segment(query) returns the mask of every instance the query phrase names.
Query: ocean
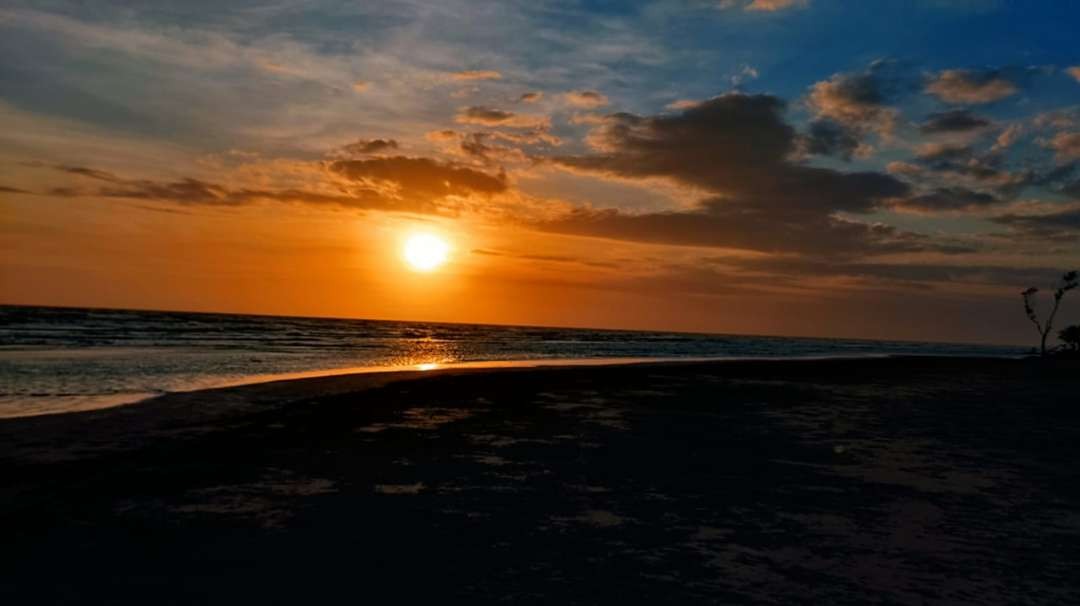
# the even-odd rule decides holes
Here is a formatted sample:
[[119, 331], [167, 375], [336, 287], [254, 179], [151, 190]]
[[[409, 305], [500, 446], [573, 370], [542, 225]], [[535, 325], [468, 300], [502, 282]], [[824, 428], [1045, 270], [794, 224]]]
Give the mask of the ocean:
[[1020, 356], [1029, 351], [1021, 347], [887, 341], [677, 333], [266, 316], [202, 313], [7, 306], [0, 306], [0, 418], [77, 411], [134, 402], [160, 394], [298, 376], [393, 369], [423, 369], [486, 362], [539, 363], [643, 359], [736, 358], [785, 358], [839, 356], [875, 356], [897, 354]]

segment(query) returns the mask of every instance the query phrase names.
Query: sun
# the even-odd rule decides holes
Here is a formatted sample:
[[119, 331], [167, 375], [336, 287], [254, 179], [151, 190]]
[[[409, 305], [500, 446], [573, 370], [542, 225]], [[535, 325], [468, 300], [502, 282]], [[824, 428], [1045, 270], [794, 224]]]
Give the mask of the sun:
[[448, 259], [450, 248], [449, 244], [441, 237], [427, 233], [410, 235], [405, 242], [402, 253], [405, 260], [411, 268], [417, 271], [427, 272], [432, 271], [443, 265]]

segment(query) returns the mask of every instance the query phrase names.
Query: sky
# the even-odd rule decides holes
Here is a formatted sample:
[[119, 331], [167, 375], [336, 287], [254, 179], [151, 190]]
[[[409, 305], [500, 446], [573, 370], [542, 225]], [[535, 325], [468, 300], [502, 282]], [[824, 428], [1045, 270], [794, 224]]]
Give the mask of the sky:
[[[1038, 341], [1018, 294], [1031, 285], [1042, 289], [1042, 305], [1061, 273], [1080, 267], [1080, 48], [1074, 38], [1080, 3], [995, 0], [918, 0], [867, 2], [764, 0], [331, 2], [326, 0], [213, 2], [6, 0], [0, 3], [0, 303], [165, 309], [413, 320], [1030, 344]], [[450, 244], [449, 262], [434, 272], [415, 272], [401, 259], [403, 242], [417, 233], [433, 234]], [[1080, 296], [1066, 297], [1057, 324], [1080, 322]]]

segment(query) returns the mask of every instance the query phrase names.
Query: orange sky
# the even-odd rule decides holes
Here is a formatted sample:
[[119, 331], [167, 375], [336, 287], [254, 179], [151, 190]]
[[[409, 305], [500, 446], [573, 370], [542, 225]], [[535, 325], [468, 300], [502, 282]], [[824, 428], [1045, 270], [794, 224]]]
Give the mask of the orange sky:
[[[930, 295], [836, 283], [746, 286], [657, 273], [653, 259], [700, 255], [701, 250], [552, 235], [477, 221], [297, 208], [285, 212], [262, 206], [181, 215], [110, 200], [96, 202], [111, 209], [106, 217], [96, 205], [34, 201], [4, 223], [3, 300], [9, 303], [140, 308], [442, 321], [863, 337], [986, 340], [984, 331], [965, 322], [953, 331], [940, 332], [940, 310], [992, 320], [995, 313], [1014, 311], [1012, 296], [988, 307], [987, 293], [964, 288], [953, 294], [937, 292]], [[449, 263], [429, 274], [412, 271], [400, 256], [404, 238], [415, 232], [437, 233], [453, 245]], [[57, 207], [62, 205], [64, 222], [56, 222]]]

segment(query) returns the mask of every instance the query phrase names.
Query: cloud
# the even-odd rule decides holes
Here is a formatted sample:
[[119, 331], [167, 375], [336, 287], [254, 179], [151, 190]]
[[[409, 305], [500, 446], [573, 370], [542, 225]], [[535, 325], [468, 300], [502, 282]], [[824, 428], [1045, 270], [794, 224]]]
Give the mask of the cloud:
[[762, 206], [845, 210], [855, 212], [869, 211], [881, 197], [906, 193], [906, 186], [889, 176], [874, 172], [846, 173], [791, 163], [788, 158], [795, 149], [797, 138], [795, 130], [782, 119], [785, 102], [774, 96], [734, 93], [714, 98], [674, 115], [640, 116], [623, 112], [610, 115], [590, 133], [589, 141], [599, 153], [582, 156], [565, 156], [550, 158], [557, 165], [577, 170], [633, 178], [664, 177], [718, 194], [733, 204], [753, 204]]
[[463, 154], [475, 160], [479, 160], [487, 164], [519, 162], [523, 163], [530, 162], [530, 158], [523, 148], [535, 146], [559, 146], [562, 142], [560, 138], [541, 128], [513, 132], [499, 131], [459, 132], [452, 130], [431, 131], [425, 135], [428, 140], [442, 144], [456, 144], [443, 149], [451, 153]]
[[552, 255], [521, 253], [521, 252], [485, 249], [472, 249], [471, 253], [485, 256], [500, 257], [530, 261], [535, 261], [549, 263], [562, 263], [577, 264], [586, 266], [613, 269], [618, 267], [617, 263], [602, 261], [598, 261], [588, 258], [565, 255]]
[[425, 134], [425, 138], [430, 141], [442, 143], [445, 142], [452, 141], [458, 138], [458, 134], [456, 131], [448, 129], [444, 129], [442, 130], [430, 131]]
[[710, 194], [689, 210], [633, 215], [614, 210], [579, 210], [541, 225], [541, 229], [602, 237], [686, 245], [732, 247], [763, 251], [788, 251], [826, 254], [857, 253], [870, 254], [936, 248], [921, 237], [886, 226], [840, 218], [839, 213], [867, 213], [885, 205], [886, 200], [908, 196], [910, 187], [892, 176], [875, 172], [843, 172], [799, 164], [790, 160], [799, 142], [795, 130], [782, 119], [784, 103], [774, 96], [731, 94], [710, 99], [680, 113], [649, 116], [619, 113], [607, 117], [588, 135], [595, 154], [548, 157], [548, 161], [569, 170], [628, 179], [663, 179]]
[[582, 90], [578, 91], [570, 91], [564, 94], [565, 99], [571, 106], [583, 108], [591, 109], [608, 105], [610, 101], [606, 96], [596, 91], [588, 90]]
[[359, 139], [355, 142], [346, 145], [341, 148], [343, 152], [353, 155], [368, 155], [397, 150], [399, 146], [397, 141], [393, 139]]
[[825, 119], [812, 122], [807, 133], [802, 140], [803, 144], [803, 153], [814, 155], [829, 155], [839, 157], [845, 160], [849, 160], [864, 149], [858, 137], [850, 130], [831, 120]]
[[489, 124], [498, 124], [510, 121], [516, 117], [514, 113], [498, 109], [480, 106], [471, 106], [461, 110], [456, 119], [459, 122], [466, 123]]
[[497, 162], [523, 162], [527, 160], [525, 153], [520, 148], [499, 145], [494, 142], [498, 137], [498, 133], [475, 132], [473, 133], [462, 134], [459, 144], [459, 149], [466, 155], [490, 164]]
[[671, 110], [685, 110], [699, 105], [702, 101], [687, 99], [678, 99], [667, 104], [664, 108]]
[[1037, 114], [1031, 121], [1033, 126], [1040, 129], [1068, 129], [1076, 127], [1080, 122], [1080, 107], [1075, 106], [1067, 108], [1044, 112]]
[[886, 86], [885, 77], [882, 72], [886, 64], [882, 62], [877, 62], [865, 71], [856, 73], [836, 74], [827, 80], [818, 82], [811, 88], [808, 99], [809, 106], [819, 118], [826, 118], [851, 129], [861, 132], [873, 131], [886, 135], [893, 131], [897, 115], [896, 110], [887, 106], [885, 90]]
[[799, 277], [806, 276], [837, 276], [891, 281], [914, 282], [1005, 284], [1024, 284], [1042, 281], [1052, 283], [1060, 275], [1061, 269], [1050, 267], [1012, 267], [997, 265], [922, 263], [882, 263], [864, 262], [844, 263], [824, 262], [816, 260], [768, 257], [738, 259], [734, 264], [741, 269], [766, 272], [772, 275]]
[[954, 104], [983, 104], [993, 102], [1018, 93], [1018, 87], [998, 70], [969, 70], [954, 69], [943, 71], [929, 80], [925, 91], [936, 96], [943, 101]]
[[104, 171], [83, 167], [57, 166], [58, 170], [106, 183], [93, 189], [57, 188], [49, 193], [60, 196], [121, 198], [204, 206], [238, 206], [265, 201], [323, 205], [328, 204], [357, 209], [427, 213], [440, 212], [439, 201], [449, 196], [490, 195], [505, 192], [508, 186], [504, 175], [493, 176], [473, 169], [431, 159], [398, 156], [334, 161], [325, 165], [329, 175], [336, 178], [318, 184], [318, 189], [284, 188], [237, 188], [193, 178], [164, 181], [125, 178]]
[[81, 166], [71, 166], [61, 165], [53, 168], [60, 171], [99, 180], [117, 183], [124, 182], [124, 180], [108, 172]]
[[1065, 184], [1058, 190], [1063, 194], [1071, 197], [1080, 200], [1080, 178], [1071, 182]]
[[461, 109], [455, 117], [456, 122], [464, 124], [475, 124], [489, 126], [496, 126], [516, 128], [546, 128], [550, 126], [550, 119], [545, 116], [541, 116], [517, 114], [512, 112], [484, 106], [469, 106]]
[[1002, 130], [996, 139], [994, 144], [991, 149], [992, 154], [1001, 152], [1015, 144], [1021, 138], [1024, 133], [1024, 128], [1022, 124], [1012, 124]]
[[380, 198], [372, 192], [361, 191], [350, 194], [342, 194], [292, 189], [266, 189], [232, 188], [198, 179], [186, 178], [170, 181], [159, 181], [143, 179], [128, 179], [100, 170], [83, 167], [57, 166], [58, 170], [108, 184], [89, 190], [70, 188], [54, 188], [50, 194], [68, 197], [90, 196], [158, 201], [189, 205], [228, 206], [238, 206], [260, 201], [294, 202], [318, 204], [335, 204], [352, 207], [373, 208], [382, 206]]
[[523, 103], [534, 103], [540, 101], [543, 97], [543, 93], [538, 91], [533, 91], [522, 94], [518, 99], [518, 102]]
[[353, 181], [358, 181], [373, 186], [391, 184], [398, 194], [406, 198], [442, 197], [451, 195], [492, 194], [504, 192], [508, 187], [504, 175], [495, 176], [469, 168], [426, 158], [395, 156], [356, 160], [343, 160], [332, 162], [329, 166], [330, 171]]
[[921, 212], [964, 211], [991, 206], [1003, 202], [998, 198], [990, 193], [976, 191], [961, 187], [943, 187], [924, 194], [896, 200], [892, 205], [893, 209], [906, 211]]
[[1054, 150], [1056, 159], [1062, 163], [1080, 159], [1080, 132], [1062, 132], [1057, 134], [1044, 145], [1049, 148]]
[[919, 128], [920, 132], [927, 134], [931, 134], [955, 132], [966, 132], [983, 128], [990, 125], [990, 121], [985, 118], [976, 115], [965, 109], [930, 114], [927, 119]]
[[744, 10], [749, 11], [774, 12], [796, 7], [804, 7], [808, 4], [808, 0], [750, 0], [752, 1], [745, 5]]
[[936, 181], [948, 187], [968, 186], [978, 189], [994, 189], [999, 196], [1010, 197], [1026, 186], [1038, 182], [1039, 176], [1030, 168], [1018, 171], [1011, 171], [1003, 168], [1001, 155], [993, 152], [980, 154], [971, 145], [950, 143], [929, 143], [920, 147], [912, 163], [906, 162], [889, 163], [890, 172], [918, 180], [924, 185], [929, 181]]
[[1067, 73], [1079, 82], [1080, 82], [1080, 66], [1073, 66], [1066, 69]]
[[369, 82], [361, 81], [356, 81], [352, 83], [352, 89], [357, 93], [363, 93], [369, 90], [371, 86]]
[[730, 81], [733, 87], [737, 88], [741, 86], [744, 81], [748, 79], [755, 79], [759, 77], [759, 73], [757, 69], [744, 63], [738, 71], [730, 77]]
[[534, 227], [549, 232], [683, 246], [731, 248], [774, 253], [800, 253], [833, 257], [838, 256], [883, 254], [932, 250], [949, 253], [970, 251], [962, 248], [936, 245], [920, 235], [901, 231], [888, 225], [850, 221], [822, 214], [810, 214], [785, 217], [763, 212], [753, 212], [726, 207], [721, 201], [713, 201], [694, 211], [631, 214], [612, 209], [597, 211], [580, 209], [560, 218], [536, 223]]
[[497, 80], [502, 78], [502, 74], [500, 72], [493, 70], [465, 70], [452, 73], [451, 77], [456, 80], [463, 81], [492, 80]]
[[1020, 235], [1027, 237], [1041, 238], [1049, 241], [1064, 242], [1080, 241], [1080, 209], [1074, 208], [1054, 213], [1035, 215], [1008, 214], [999, 216], [992, 219], [995, 223], [1009, 227]]

